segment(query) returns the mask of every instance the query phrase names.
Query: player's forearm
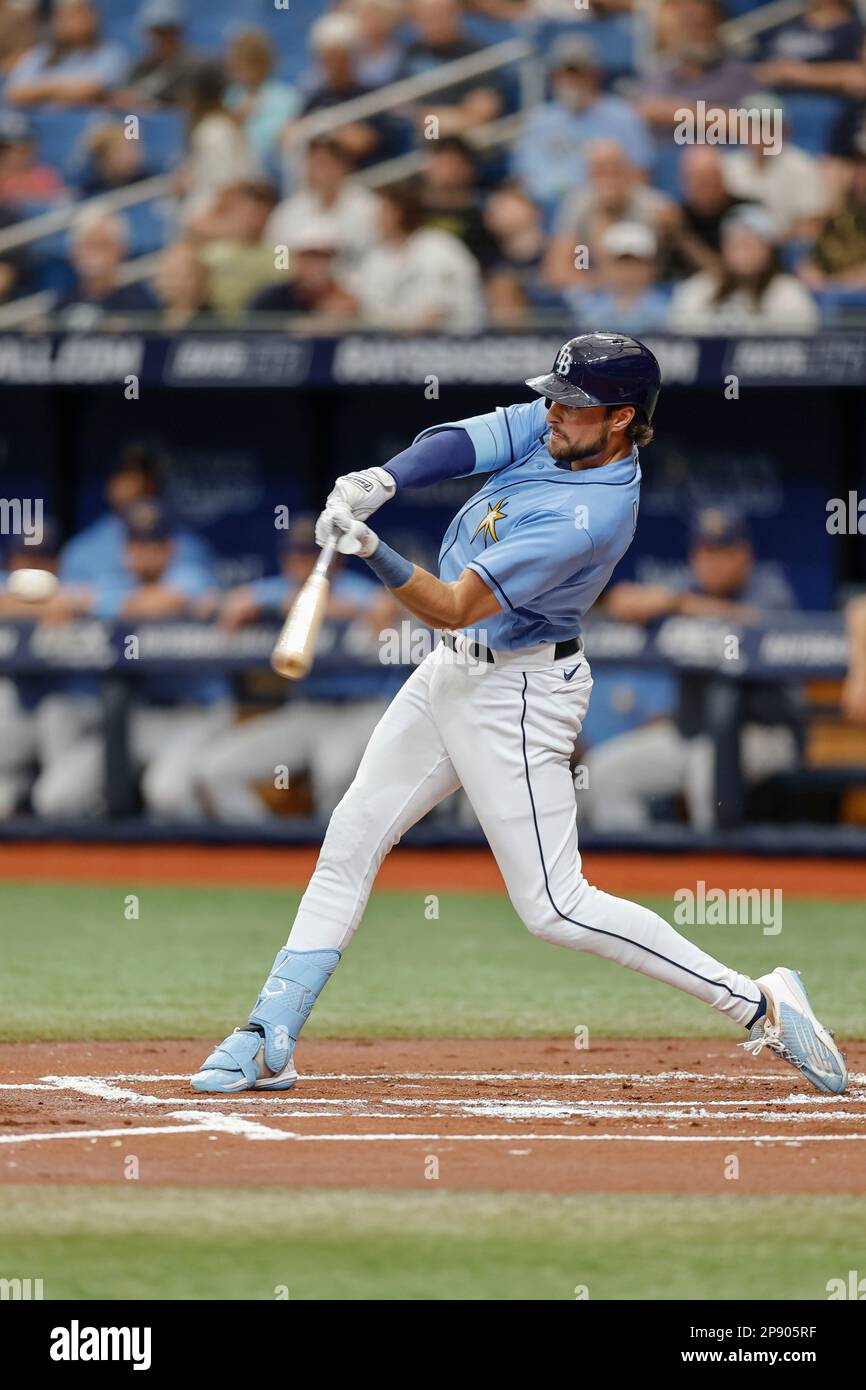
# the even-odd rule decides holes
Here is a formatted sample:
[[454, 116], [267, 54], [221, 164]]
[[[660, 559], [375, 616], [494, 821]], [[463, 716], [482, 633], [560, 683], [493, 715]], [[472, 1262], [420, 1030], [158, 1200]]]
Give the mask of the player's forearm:
[[499, 604], [483, 580], [473, 571], [466, 569], [454, 583], [445, 583], [419, 565], [413, 565], [380, 540], [376, 549], [367, 559], [368, 565], [405, 608], [421, 621], [434, 628], [455, 629], [465, 627], [499, 611]]

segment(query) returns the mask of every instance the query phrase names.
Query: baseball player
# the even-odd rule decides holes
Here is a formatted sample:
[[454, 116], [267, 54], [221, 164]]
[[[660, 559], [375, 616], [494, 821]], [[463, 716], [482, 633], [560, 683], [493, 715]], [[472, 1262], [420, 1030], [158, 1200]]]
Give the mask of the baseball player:
[[[320, 544], [337, 532], [341, 552], [359, 554], [405, 607], [444, 636], [396, 695], [371, 736], [353, 783], [333, 813], [313, 876], [301, 902], [285, 948], [279, 952], [246, 1025], [230, 1034], [207, 1058], [191, 1084], [200, 1091], [283, 1090], [295, 1084], [293, 1053], [299, 1032], [357, 927], [382, 860], [405, 831], [460, 785], [464, 788], [497, 860], [514, 907], [532, 934], [547, 942], [600, 955], [693, 995], [750, 1031], [744, 1046], [757, 1055], [765, 1046], [791, 1064], [820, 1091], [840, 1093], [848, 1082], [844, 1058], [812, 1009], [798, 974], [781, 967], [755, 980], [714, 959], [650, 910], [592, 887], [582, 875], [570, 757], [587, 710], [592, 682], [579, 625], [635, 534], [639, 500], [638, 446], [649, 442], [660, 381], [658, 362], [642, 342], [616, 334], [592, 333], [565, 343], [550, 373], [526, 382], [539, 399], [427, 430], [387, 465], [338, 478], [317, 525]], [[472, 474], [484, 475], [480, 487], [453, 519], [442, 540], [438, 578], [395, 552], [365, 523], [399, 489]]]

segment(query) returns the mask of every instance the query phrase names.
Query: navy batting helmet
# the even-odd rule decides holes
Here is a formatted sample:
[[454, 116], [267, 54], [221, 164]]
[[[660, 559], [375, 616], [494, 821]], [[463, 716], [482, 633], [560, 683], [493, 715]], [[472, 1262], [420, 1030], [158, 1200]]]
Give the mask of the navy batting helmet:
[[613, 333], [593, 333], [576, 336], [563, 345], [549, 374], [526, 380], [526, 384], [542, 396], [568, 406], [580, 407], [634, 405], [649, 422], [652, 418], [660, 388], [660, 368], [655, 356], [644, 344], [633, 338]]

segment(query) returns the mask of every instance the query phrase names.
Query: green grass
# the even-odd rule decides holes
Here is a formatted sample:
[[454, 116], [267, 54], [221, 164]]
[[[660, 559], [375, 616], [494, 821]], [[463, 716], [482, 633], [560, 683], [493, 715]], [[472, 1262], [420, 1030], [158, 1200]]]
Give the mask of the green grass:
[[574, 1300], [577, 1286], [586, 1286], [590, 1299], [825, 1299], [827, 1281], [866, 1267], [865, 1200], [850, 1197], [564, 1196], [516, 1194], [240, 1191], [142, 1189], [130, 1184], [122, 1188], [54, 1188], [47, 1223], [45, 1188], [4, 1188], [0, 1200], [1, 1275], [43, 1279], [45, 1298], [193, 1298], [272, 1299], [283, 1285], [291, 1300], [398, 1299], [441, 1300], [492, 1299]]
[[[297, 892], [247, 888], [139, 887], [3, 883], [0, 888], [0, 1035], [4, 1040], [218, 1036], [246, 1016], [277, 949], [284, 943], [298, 897]], [[427, 920], [423, 892], [376, 893], [344, 962], [325, 991], [307, 1030], [312, 1036], [564, 1036], [585, 1023], [594, 1036], [730, 1036], [731, 1026], [697, 1001], [603, 960], [540, 943], [525, 931], [505, 897], [441, 892], [438, 920]], [[785, 900], [782, 933], [766, 937], [759, 926], [696, 927], [686, 929], [705, 949], [752, 976], [785, 962], [802, 971], [817, 1009], [844, 1039], [866, 1038], [866, 940], [860, 903]], [[125, 920], [125, 896], [139, 892], [140, 920]], [[670, 919], [672, 901], [657, 899], [647, 902]]]

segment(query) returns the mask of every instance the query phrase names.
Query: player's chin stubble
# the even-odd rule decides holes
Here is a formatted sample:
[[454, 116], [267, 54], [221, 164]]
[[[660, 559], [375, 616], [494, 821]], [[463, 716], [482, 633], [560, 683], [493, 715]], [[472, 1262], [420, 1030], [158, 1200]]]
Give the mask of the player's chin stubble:
[[570, 444], [560, 435], [552, 435], [548, 442], [548, 450], [552, 457], [559, 462], [579, 462], [597, 455], [605, 449], [608, 443], [609, 435], [609, 425], [605, 424], [595, 439], [578, 444]]

